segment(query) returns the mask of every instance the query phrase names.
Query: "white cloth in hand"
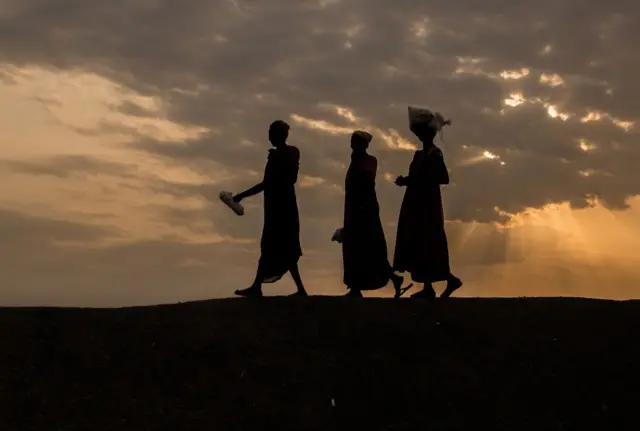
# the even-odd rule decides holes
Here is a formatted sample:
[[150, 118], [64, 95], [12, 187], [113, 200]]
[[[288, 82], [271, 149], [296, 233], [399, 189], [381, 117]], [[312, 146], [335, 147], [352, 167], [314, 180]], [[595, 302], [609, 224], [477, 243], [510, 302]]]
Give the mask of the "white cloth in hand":
[[240, 216], [244, 215], [244, 210], [243, 206], [239, 203], [233, 200], [233, 193], [226, 191], [222, 191], [219, 196], [221, 201], [225, 204], [231, 209], [238, 215]]
[[335, 241], [336, 242], [341, 243], [343, 239], [343, 228], [339, 228], [337, 229], [336, 229], [332, 236], [331, 241]]

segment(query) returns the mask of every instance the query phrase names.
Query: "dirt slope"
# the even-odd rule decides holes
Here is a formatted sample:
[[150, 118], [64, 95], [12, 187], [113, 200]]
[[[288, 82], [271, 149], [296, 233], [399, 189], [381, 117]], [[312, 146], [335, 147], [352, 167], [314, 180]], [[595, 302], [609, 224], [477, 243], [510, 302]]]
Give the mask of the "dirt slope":
[[105, 310], [87, 309], [0, 309], [0, 429], [8, 431], [44, 430], [120, 431], [165, 430], [438, 430], [483, 429], [519, 431], [636, 429], [640, 382], [640, 303], [568, 299], [456, 299], [432, 303], [403, 300], [316, 298], [266, 298], [262, 300], [220, 300], [165, 306]]

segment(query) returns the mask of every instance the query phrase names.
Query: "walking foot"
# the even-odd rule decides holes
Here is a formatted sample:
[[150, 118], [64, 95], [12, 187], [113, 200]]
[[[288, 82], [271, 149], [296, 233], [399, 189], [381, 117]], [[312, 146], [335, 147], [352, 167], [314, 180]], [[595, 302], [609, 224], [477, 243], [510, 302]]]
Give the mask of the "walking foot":
[[412, 288], [413, 287], [413, 283], [410, 283], [410, 284], [406, 286], [400, 290], [400, 298], [406, 292]]
[[392, 276], [392, 281], [394, 289], [394, 299], [397, 299], [401, 297], [406, 291], [410, 289], [413, 285], [412, 283], [407, 286], [403, 288], [402, 286], [403, 280], [404, 282], [404, 277], [397, 275]]
[[411, 295], [411, 298], [416, 299], [435, 299], [436, 297], [436, 293], [433, 287], [426, 287], [420, 291]]
[[401, 297], [402, 293], [402, 284], [404, 280], [404, 277], [394, 274], [393, 274], [391, 278], [392, 283], [394, 288], [394, 299], [397, 299]]
[[457, 290], [461, 287], [463, 286], [463, 282], [458, 278], [456, 277], [452, 277], [452, 278], [448, 280], [446, 290], [441, 294], [440, 298], [448, 298]]
[[262, 291], [260, 287], [256, 287], [252, 286], [251, 287], [243, 289], [236, 290], [235, 293], [237, 296], [248, 297], [261, 297], [263, 296]]
[[298, 291], [294, 293], [289, 295], [291, 297], [308, 297], [308, 293], [306, 291], [302, 290], [303, 291]]
[[359, 298], [363, 298], [361, 291], [357, 290], [350, 289], [348, 293], [345, 295], [343, 296], [348, 297]]

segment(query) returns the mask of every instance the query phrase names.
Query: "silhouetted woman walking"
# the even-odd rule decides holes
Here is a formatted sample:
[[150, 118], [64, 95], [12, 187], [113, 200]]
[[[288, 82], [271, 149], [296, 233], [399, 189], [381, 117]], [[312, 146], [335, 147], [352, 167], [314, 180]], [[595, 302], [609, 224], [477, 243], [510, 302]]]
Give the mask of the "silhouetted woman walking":
[[343, 280], [349, 291], [348, 296], [362, 297], [361, 291], [378, 289], [387, 285], [390, 280], [394, 283], [395, 297], [400, 297], [403, 277], [394, 274], [388, 260], [386, 241], [379, 213], [379, 206], [375, 189], [376, 185], [377, 159], [366, 152], [373, 135], [363, 131], [355, 131], [351, 137], [351, 145], [352, 151], [351, 162], [346, 175], [345, 184], [344, 222], [342, 233], [342, 243], [344, 276]]
[[407, 176], [399, 176], [395, 182], [397, 186], [407, 187], [400, 212], [397, 230], [397, 237], [394, 258], [394, 269], [401, 272], [409, 272], [414, 282], [424, 283], [424, 289], [411, 296], [415, 298], [435, 298], [436, 294], [432, 282], [447, 281], [447, 286], [441, 297], [448, 297], [462, 286], [462, 281], [451, 273], [450, 269], [448, 247], [440, 186], [450, 182], [442, 151], [434, 143], [435, 138], [444, 125], [449, 124], [440, 114], [417, 108], [409, 107], [410, 129], [421, 142], [424, 149], [416, 151]]
[[262, 284], [277, 282], [285, 273], [290, 272], [297, 288], [295, 295], [308, 296], [299, 273], [298, 262], [302, 254], [299, 236], [300, 226], [295, 187], [298, 175], [300, 154], [297, 148], [286, 143], [290, 127], [286, 122], [279, 120], [271, 124], [269, 130], [269, 140], [274, 148], [270, 149], [264, 173], [263, 181], [249, 189], [235, 196], [234, 201], [239, 202], [243, 199], [264, 192], [264, 222], [261, 243], [261, 252], [256, 277], [251, 286], [234, 292], [241, 296], [262, 296]]

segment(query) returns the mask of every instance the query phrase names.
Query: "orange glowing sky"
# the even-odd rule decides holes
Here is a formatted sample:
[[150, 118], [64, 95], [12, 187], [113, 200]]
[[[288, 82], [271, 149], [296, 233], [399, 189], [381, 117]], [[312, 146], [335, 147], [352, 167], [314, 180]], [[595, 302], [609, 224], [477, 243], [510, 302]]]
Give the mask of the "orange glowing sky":
[[[640, 39], [640, 29], [633, 20], [640, 6], [625, 0], [597, 4], [583, 0], [538, 2], [534, 11], [524, 1], [474, 3], [462, 0], [397, 0], [391, 13], [387, 0], [311, 0], [159, 2], [154, 0], [56, 1], [56, 8], [35, 0], [0, 0], [0, 294], [0, 305], [44, 305], [113, 306], [170, 302], [229, 296], [253, 280], [261, 226], [261, 197], [246, 203], [247, 215], [239, 219], [217, 201], [219, 190], [240, 191], [260, 179], [267, 152], [266, 130], [271, 120], [284, 119], [292, 125], [290, 141], [303, 152], [298, 190], [304, 254], [300, 265], [309, 291], [319, 294], [342, 294], [340, 248], [328, 239], [341, 223], [344, 173], [349, 161], [349, 133], [361, 127], [374, 135], [371, 151], [379, 158], [378, 197], [391, 251], [402, 193], [392, 180], [406, 171], [417, 144], [407, 129], [406, 105], [434, 107], [454, 120], [441, 142], [453, 182], [444, 192], [453, 269], [467, 282], [459, 296], [581, 296], [621, 299], [640, 297], [640, 145], [640, 111], [635, 40]], [[275, 295], [294, 289], [287, 280], [265, 288]], [[373, 295], [390, 296], [388, 288]]]

